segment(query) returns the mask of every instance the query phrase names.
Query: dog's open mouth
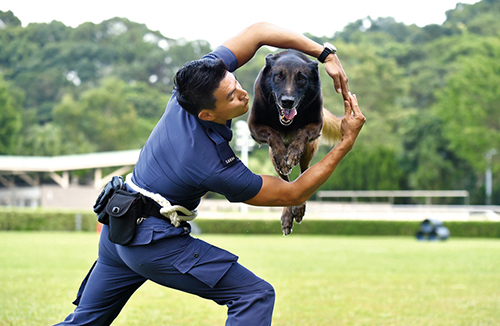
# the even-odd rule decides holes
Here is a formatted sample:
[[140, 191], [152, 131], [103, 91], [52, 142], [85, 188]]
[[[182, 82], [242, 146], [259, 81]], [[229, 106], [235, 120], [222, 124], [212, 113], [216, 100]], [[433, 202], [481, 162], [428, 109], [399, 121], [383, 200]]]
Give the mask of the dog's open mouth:
[[292, 123], [293, 120], [297, 113], [297, 111], [295, 107], [290, 109], [285, 109], [281, 107], [279, 107], [280, 122], [281, 124], [286, 126]]

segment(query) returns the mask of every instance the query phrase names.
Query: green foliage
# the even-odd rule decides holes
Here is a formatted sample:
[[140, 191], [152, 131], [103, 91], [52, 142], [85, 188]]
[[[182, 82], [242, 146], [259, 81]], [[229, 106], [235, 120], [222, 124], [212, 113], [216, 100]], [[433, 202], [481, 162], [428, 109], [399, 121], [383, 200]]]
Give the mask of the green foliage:
[[[295, 226], [291, 236], [300, 234], [317, 235], [384, 236], [414, 236], [418, 230], [421, 222], [415, 221], [374, 221], [352, 220], [307, 220], [300, 224]], [[195, 221], [204, 234], [281, 234], [281, 228], [279, 219], [275, 221], [261, 220], [229, 220], [199, 219]], [[500, 238], [500, 223], [494, 222], [460, 222], [451, 221], [443, 223], [450, 231], [451, 237], [471, 237]]]
[[442, 136], [443, 121], [436, 116], [424, 110], [416, 110], [403, 121], [402, 134], [404, 150], [401, 160], [401, 165], [407, 176], [407, 181], [411, 189], [425, 189], [429, 190], [452, 189], [469, 189], [475, 181], [473, 172], [471, 168], [465, 161], [458, 158], [453, 151], [449, 150], [449, 142]]
[[8, 26], [14, 27], [17, 26], [21, 26], [21, 21], [14, 15], [12, 11], [8, 10], [10, 11], [4, 12], [0, 11], [0, 20], [3, 27]]
[[[131, 144], [137, 144], [136, 140], [137, 126], [137, 112], [131, 104], [127, 102], [124, 96], [126, 85], [124, 82], [115, 78], [104, 79], [102, 87], [89, 90], [83, 93], [79, 102], [76, 102], [69, 98], [65, 98], [61, 105], [54, 108], [54, 121], [63, 128], [64, 132], [68, 135], [72, 133], [82, 133], [89, 142], [94, 144], [98, 144], [97, 151], [105, 151], [129, 149]], [[103, 143], [101, 140], [103, 139], [107, 141]]]
[[0, 154], [11, 154], [13, 151], [16, 138], [21, 127], [21, 118], [20, 105], [15, 96], [11, 95], [11, 88], [8, 83], [4, 81], [0, 74]]
[[[394, 190], [405, 189], [404, 184], [404, 173], [399, 165], [397, 155], [393, 149], [381, 147], [368, 147], [359, 142], [355, 146], [351, 152], [343, 159], [330, 178], [319, 190]], [[322, 156], [322, 152], [319, 152], [315, 160]]]
[[484, 52], [485, 55], [473, 55], [461, 58], [458, 70], [447, 78], [447, 87], [437, 93], [438, 100], [432, 111], [443, 120], [443, 134], [450, 143], [449, 147], [460, 157], [465, 160], [472, 166], [478, 170], [486, 170], [486, 164], [485, 153], [492, 149], [496, 149], [500, 143], [500, 90], [498, 86], [500, 82], [500, 40], [496, 38], [482, 40], [479, 52]]

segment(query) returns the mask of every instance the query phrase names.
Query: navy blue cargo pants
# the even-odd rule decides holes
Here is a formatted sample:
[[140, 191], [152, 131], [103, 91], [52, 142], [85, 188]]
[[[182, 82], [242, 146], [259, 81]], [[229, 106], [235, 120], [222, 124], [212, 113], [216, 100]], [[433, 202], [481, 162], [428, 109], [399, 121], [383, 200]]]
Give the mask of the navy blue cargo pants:
[[150, 217], [137, 228], [136, 236], [132, 245], [126, 246], [117, 245], [108, 240], [108, 227], [104, 225], [101, 232], [98, 260], [82, 287], [77, 307], [60, 325], [110, 325], [117, 316], [130, 297], [147, 279], [164, 286], [197, 295], [228, 307], [228, 317], [225, 325], [271, 325], [275, 295], [273, 287], [237, 262], [238, 257], [226, 251], [194, 238], [188, 234], [174, 237], [164, 236], [172, 226], [162, 220]]

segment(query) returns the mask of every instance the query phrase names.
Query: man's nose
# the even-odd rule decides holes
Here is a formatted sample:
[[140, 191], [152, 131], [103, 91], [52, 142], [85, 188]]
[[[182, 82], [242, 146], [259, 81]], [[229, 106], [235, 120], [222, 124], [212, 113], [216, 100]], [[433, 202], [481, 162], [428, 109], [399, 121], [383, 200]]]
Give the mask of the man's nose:
[[240, 88], [241, 96], [240, 98], [242, 99], [246, 97], [248, 93], [247, 91], [242, 88]]

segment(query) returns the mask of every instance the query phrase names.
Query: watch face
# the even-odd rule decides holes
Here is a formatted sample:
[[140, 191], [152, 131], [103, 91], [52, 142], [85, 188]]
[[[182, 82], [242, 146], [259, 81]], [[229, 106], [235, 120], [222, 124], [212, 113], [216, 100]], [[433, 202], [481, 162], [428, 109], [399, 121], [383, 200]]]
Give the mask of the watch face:
[[331, 52], [336, 53], [337, 49], [336, 48], [333, 44], [327, 42], [327, 43], [324, 44], [324, 47], [329, 49]]

